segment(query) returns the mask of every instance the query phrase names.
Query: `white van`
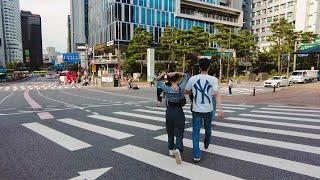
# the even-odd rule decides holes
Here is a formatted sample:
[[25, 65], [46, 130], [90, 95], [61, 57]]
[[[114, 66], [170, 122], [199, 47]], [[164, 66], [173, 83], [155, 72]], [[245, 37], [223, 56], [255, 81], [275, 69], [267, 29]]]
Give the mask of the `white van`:
[[317, 78], [318, 70], [299, 70], [292, 72], [292, 75], [290, 76], [290, 80], [292, 80], [292, 82], [297, 83], [305, 83], [310, 82], [317, 81]]

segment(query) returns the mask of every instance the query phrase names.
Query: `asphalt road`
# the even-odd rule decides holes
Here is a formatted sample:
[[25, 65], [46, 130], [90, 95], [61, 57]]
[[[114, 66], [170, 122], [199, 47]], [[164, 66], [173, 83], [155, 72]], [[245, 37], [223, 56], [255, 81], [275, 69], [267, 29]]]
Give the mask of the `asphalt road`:
[[320, 179], [320, 107], [299, 107], [263, 104], [259, 105], [241, 104], [232, 103], [224, 104], [225, 118], [214, 122], [212, 145], [203, 155], [203, 159], [198, 163], [194, 163], [192, 159], [191, 127], [189, 105], [185, 106], [187, 121], [182, 165], [178, 166], [173, 158], [168, 156], [164, 118], [164, 108], [155, 108], [155, 90], [146, 87], [136, 91], [131, 91], [124, 89], [109, 89], [87, 87], [73, 88], [60, 86], [53, 80], [34, 78], [19, 83], [0, 85], [0, 179], [76, 179], [168, 179], [273, 179]]

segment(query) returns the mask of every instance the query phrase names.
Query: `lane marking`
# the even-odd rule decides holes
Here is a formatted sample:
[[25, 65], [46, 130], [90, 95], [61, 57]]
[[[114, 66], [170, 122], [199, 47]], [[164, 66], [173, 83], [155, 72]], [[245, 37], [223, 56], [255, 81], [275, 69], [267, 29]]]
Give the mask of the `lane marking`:
[[118, 118], [108, 117], [109, 116], [95, 115], [91, 115], [87, 117], [98, 119], [104, 121], [111, 122], [121, 124], [127, 125], [129, 126], [141, 128], [155, 131], [157, 130], [164, 129], [164, 127], [160, 126], [153, 125], [149, 124], [142, 123], [130, 121]]
[[10, 94], [5, 97], [0, 101], [0, 105], [3, 103], [15, 93], [13, 92], [10, 93]]
[[166, 171], [189, 179], [199, 179], [203, 180], [222, 179], [229, 179], [227, 180], [240, 179], [239, 178], [206, 168], [193, 164], [183, 161], [181, 165], [176, 165], [175, 160], [172, 158], [152, 151], [148, 150], [132, 145], [126, 145], [121, 147], [113, 149], [113, 151], [129, 157]]
[[95, 125], [83, 122], [69, 118], [64, 118], [66, 119], [60, 119], [57, 121], [67, 124], [83, 129], [93, 132], [119, 140], [134, 136], [134, 135], [126, 133], [119, 131], [113, 130], [108, 128], [102, 127]]
[[36, 123], [21, 124], [25, 127], [42, 136], [48, 139], [65, 148], [71, 151], [79, 150], [82, 149], [87, 148], [93, 146], [89, 144], [84, 142], [65, 134], [55, 130], [48, 127], [35, 122]]
[[263, 113], [268, 114], [283, 115], [291, 115], [300, 116], [315, 117], [320, 117], [320, 114], [311, 114], [301, 113], [285, 112], [281, 112], [265, 111], [254, 110], [250, 112], [257, 113]]
[[251, 131], [268, 133], [275, 134], [285, 135], [290, 136], [300, 137], [314, 139], [320, 139], [320, 134], [316, 134], [299, 132], [286, 130], [283, 130], [268, 128], [257, 127], [255, 126], [241, 125], [228, 123], [216, 122], [211, 123], [218, 126], [233, 128], [238, 129], [248, 130]]
[[264, 110], [279, 111], [287, 111], [291, 112], [289, 111], [296, 112], [301, 112], [316, 113], [320, 113], [320, 110], [311, 110], [297, 109], [289, 109], [275, 108], [261, 108], [259, 109]]
[[37, 114], [41, 120], [54, 119], [53, 115], [52, 115], [48, 112], [40, 112], [42, 113], [37, 113]]
[[308, 107], [295, 106], [291, 106], [277, 105], [268, 105], [268, 107], [279, 108], [285, 108], [300, 109], [309, 109], [320, 110], [320, 107], [310, 107], [306, 106]]
[[[143, 109], [136, 109], [132, 111], [147, 113], [153, 114], [164, 115], [166, 114], [166, 112], [160, 111], [155, 111]], [[185, 118], [192, 118], [192, 116], [190, 115], [185, 115]], [[192, 112], [184, 111], [184, 113], [189, 113], [189, 114]]]
[[114, 93], [105, 91], [90, 89], [84, 89], [90, 91], [97, 92], [101, 93], [106, 94], [117, 96], [126, 97], [137, 99], [141, 99], [146, 100], [146, 99], [150, 100], [154, 100], [154, 98], [150, 98], [144, 97], [135, 96], [123, 94]]
[[28, 103], [33, 109], [37, 109], [42, 108], [36, 101], [31, 98], [29, 94], [29, 90], [25, 90], [24, 95], [24, 97]]
[[125, 116], [140, 118], [150, 120], [164, 122], [166, 121], [165, 118], [152, 116], [143, 115], [139, 114], [124, 112], [113, 112], [113, 114], [115, 114]]
[[302, 128], [311, 129], [315, 129], [320, 130], [320, 124], [319, 126], [313, 125], [298, 124], [290, 123], [281, 122], [271, 121], [267, 121], [254, 119], [242, 118], [232, 117], [228, 117], [224, 119], [227, 120], [243, 122], [247, 122], [256, 123], [272, 125], [284, 126], [291, 127]]
[[[288, 171], [313, 177], [320, 178], [320, 167], [312, 165], [284, 159], [270, 156], [241, 150], [226, 147], [210, 144], [209, 148], [206, 150], [202, 150], [205, 152], [218, 155], [249, 162], [266, 166], [279, 169]], [[183, 142], [184, 146], [189, 148], [193, 148], [193, 144], [192, 140], [186, 139], [184, 139]], [[167, 142], [167, 135], [164, 135], [153, 138], [162, 141]]]
[[318, 119], [302, 118], [293, 117], [279, 116], [266, 115], [256, 114], [250, 114], [242, 113], [244, 114], [240, 114], [240, 116], [253, 117], [259, 117], [261, 118], [276, 119], [280, 120], [295, 121], [311, 122], [315, 122], [319, 123], [320, 121]]
[[[320, 148], [318, 147], [300, 144], [293, 143], [268, 139], [254, 137], [228, 133], [223, 132], [215, 130], [213, 131], [212, 132], [212, 136], [232, 140], [250, 143], [275, 147], [292, 150], [303, 152], [306, 152], [316, 154], [320, 154]], [[205, 130], [201, 128], [200, 134], [205, 134]], [[189, 128], [185, 130], [192, 133], [192, 128]]]

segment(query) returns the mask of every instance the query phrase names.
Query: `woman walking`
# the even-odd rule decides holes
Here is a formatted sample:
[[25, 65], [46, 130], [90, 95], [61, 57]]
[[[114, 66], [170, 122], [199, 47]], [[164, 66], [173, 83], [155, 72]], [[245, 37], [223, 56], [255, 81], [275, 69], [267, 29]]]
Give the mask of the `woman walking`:
[[157, 106], [158, 108], [161, 104], [162, 100], [162, 96], [161, 95], [163, 91], [161, 86], [159, 82], [158, 84], [156, 81], [157, 96]]
[[228, 84], [229, 92], [230, 96], [232, 93], [233, 84], [233, 80], [231, 79], [230, 78]]
[[[168, 136], [168, 140], [169, 156], [175, 156], [176, 162], [177, 164], [181, 164], [182, 161], [181, 154], [183, 151], [183, 139], [185, 124], [185, 116], [182, 107], [185, 105], [186, 101], [184, 94], [186, 84], [188, 81], [188, 75], [183, 73], [175, 72], [169, 74], [163, 73], [158, 77], [156, 78], [157, 84], [159, 84], [163, 90], [166, 94], [165, 100], [167, 109], [166, 110], [166, 128]], [[166, 74], [167, 78], [171, 85], [172, 86], [166, 86], [162, 80]], [[174, 142], [174, 137], [176, 137], [176, 145]], [[183, 76], [183, 79], [180, 83], [181, 76]]]

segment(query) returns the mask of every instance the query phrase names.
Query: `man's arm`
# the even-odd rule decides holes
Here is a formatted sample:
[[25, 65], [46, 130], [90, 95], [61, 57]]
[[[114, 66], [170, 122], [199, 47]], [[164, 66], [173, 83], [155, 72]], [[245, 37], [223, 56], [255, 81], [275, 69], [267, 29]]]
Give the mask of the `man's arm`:
[[218, 113], [218, 118], [221, 119], [225, 116], [224, 115], [222, 105], [221, 95], [220, 95], [219, 91], [215, 91], [217, 92], [214, 92], [214, 97], [215, 95], [216, 102], [218, 105], [219, 110]]

